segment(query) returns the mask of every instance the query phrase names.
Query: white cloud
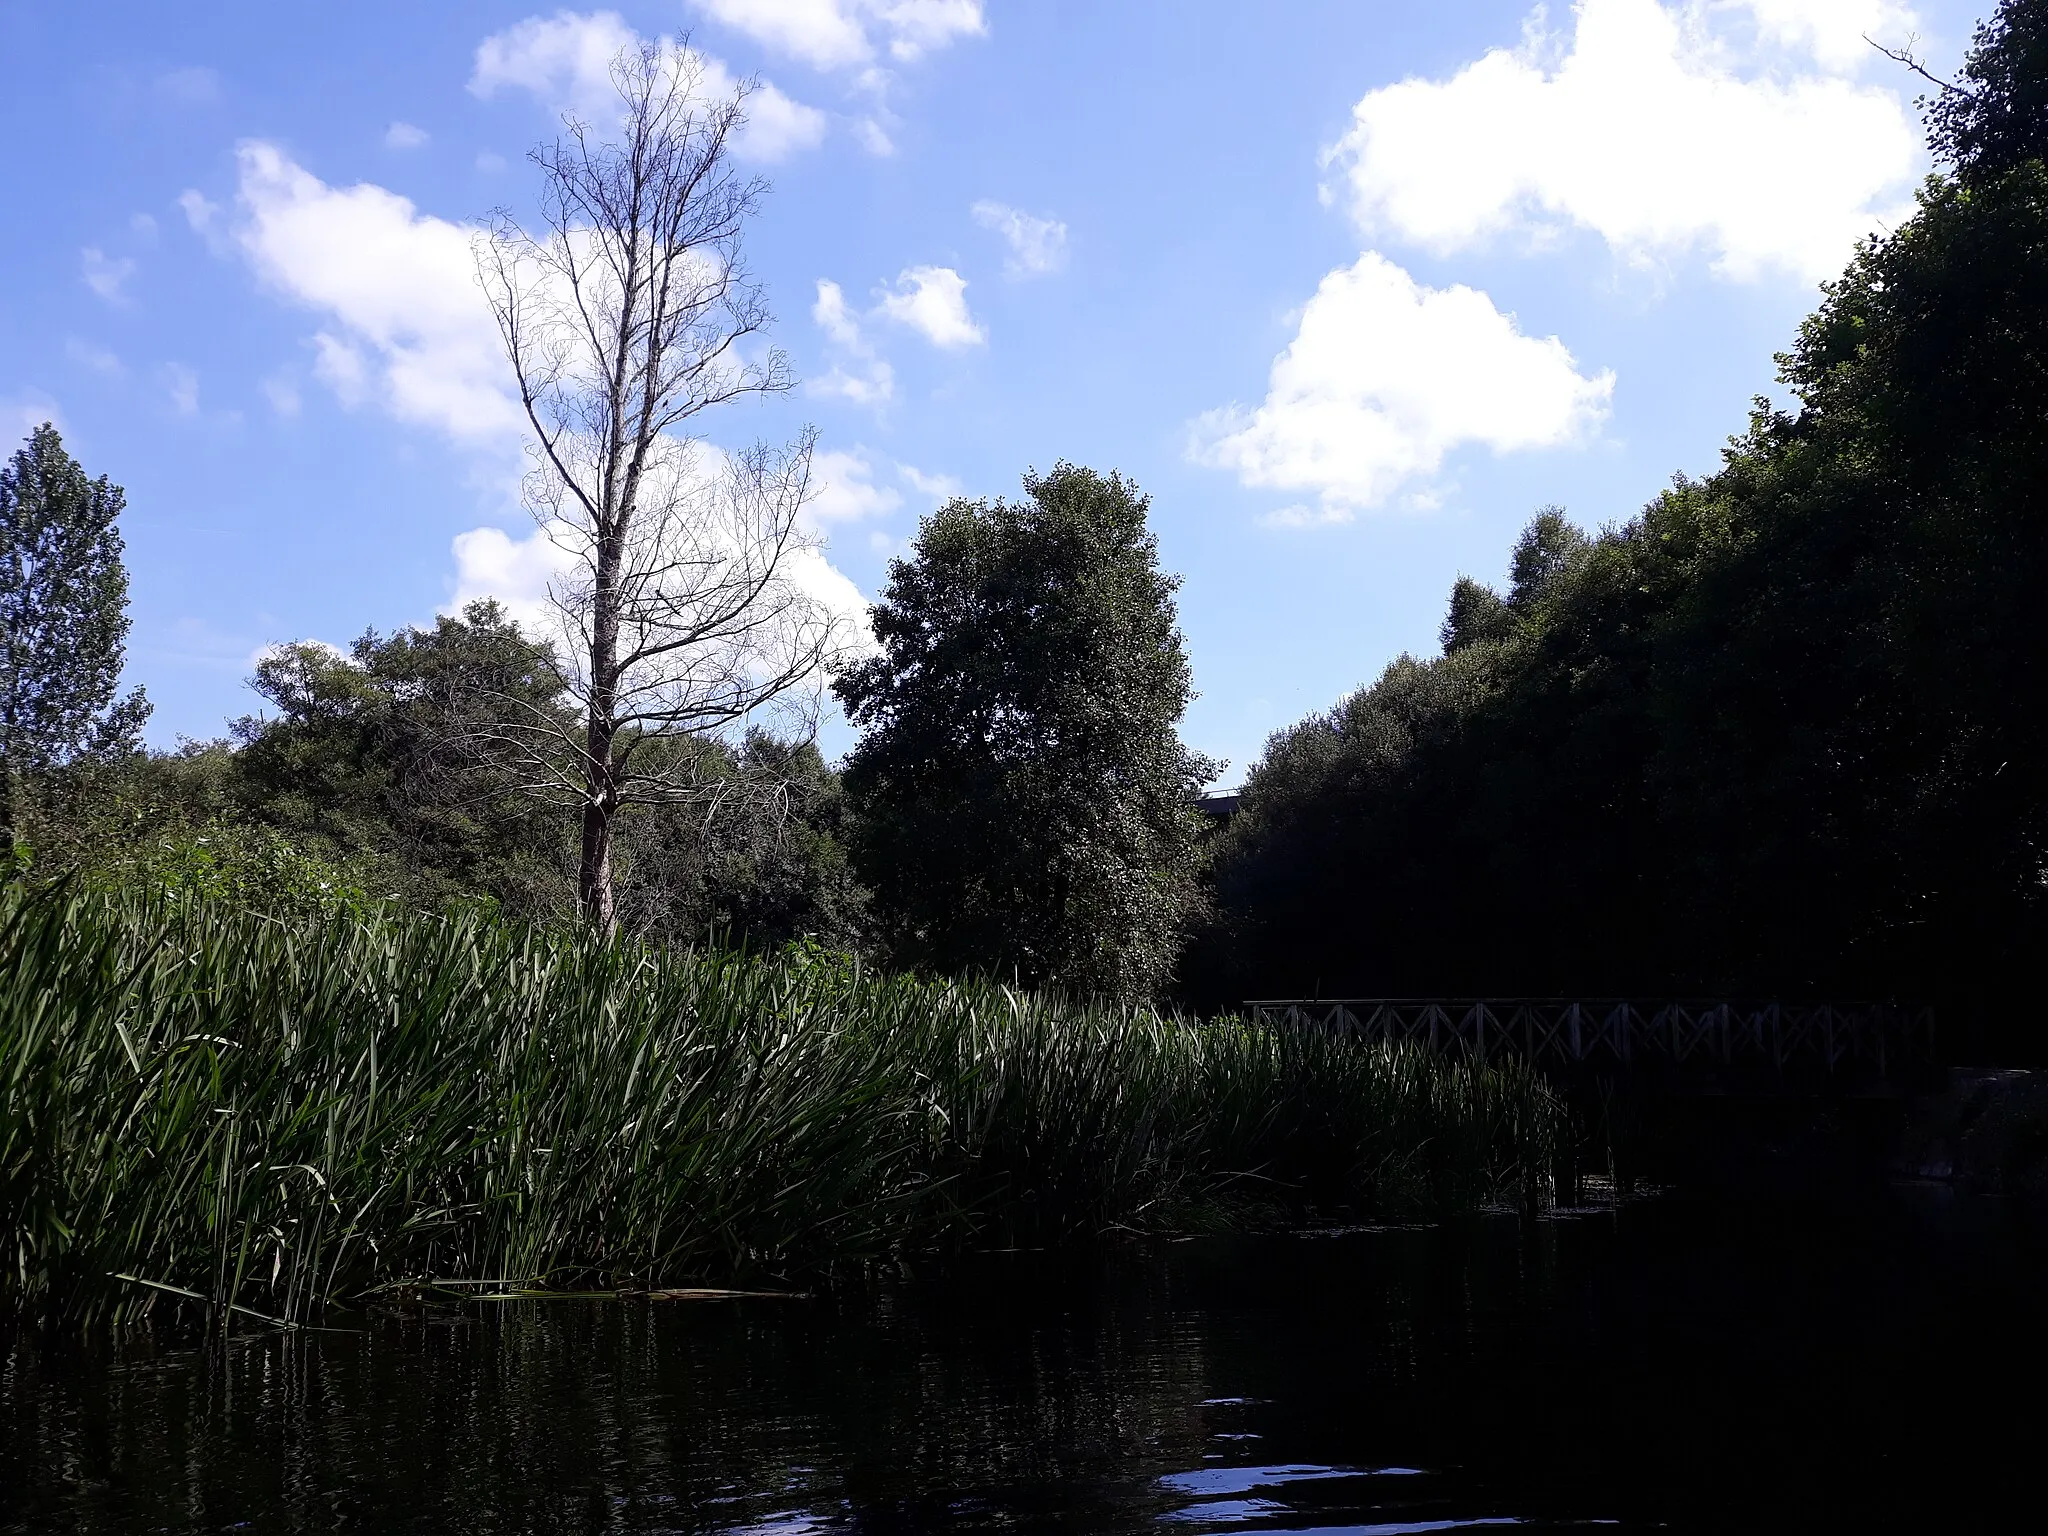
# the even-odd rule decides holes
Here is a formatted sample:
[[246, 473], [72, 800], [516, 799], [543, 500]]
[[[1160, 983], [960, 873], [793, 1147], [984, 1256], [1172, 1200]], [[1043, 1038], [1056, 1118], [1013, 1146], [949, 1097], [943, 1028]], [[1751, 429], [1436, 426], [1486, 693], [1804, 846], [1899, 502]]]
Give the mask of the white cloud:
[[849, 310], [839, 284], [821, 278], [817, 283], [817, 298], [813, 308], [813, 318], [835, 344], [851, 349], [858, 349], [862, 344], [859, 322]]
[[1481, 292], [1462, 285], [1440, 290], [1424, 287], [1384, 256], [1368, 251], [1351, 266], [1328, 274], [1301, 313], [1297, 336], [1273, 364], [1266, 400], [1254, 411], [1214, 411], [1197, 423], [1192, 451], [1199, 461], [1235, 471], [1245, 485], [1318, 494], [1321, 511], [1273, 514], [1283, 522], [1345, 521], [1357, 510], [1382, 504], [1407, 482], [1435, 473], [1451, 450], [1470, 443], [1502, 452], [1568, 444], [1603, 418], [1614, 386], [1611, 372], [1585, 377], [1559, 339], [1528, 337]]
[[822, 70], [862, 63], [872, 56], [873, 50], [855, 5], [839, 0], [696, 0], [697, 6], [720, 23], [745, 34], [773, 50], [790, 55]]
[[[570, 111], [600, 123], [616, 113], [617, 95], [611, 70], [622, 52], [640, 47], [643, 39], [614, 11], [579, 13], [564, 10], [551, 17], [531, 17], [485, 39], [477, 49], [469, 90], [486, 99], [507, 88], [525, 90], [552, 109]], [[794, 101], [772, 84], [761, 81], [746, 103], [747, 124], [732, 142], [735, 155], [772, 163], [822, 143], [828, 121], [823, 111]], [[707, 100], [730, 95], [739, 84], [723, 62], [693, 48], [689, 58], [700, 74], [700, 91]]]
[[137, 262], [128, 258], [109, 258], [99, 248], [88, 246], [81, 251], [83, 281], [101, 299], [113, 304], [125, 304], [129, 299], [123, 288], [137, 270]]
[[895, 154], [895, 145], [887, 131], [876, 116], [868, 116], [858, 119], [853, 126], [855, 136], [865, 151], [877, 157], [885, 157]]
[[108, 349], [75, 336], [66, 337], [65, 350], [68, 359], [95, 372], [114, 377], [122, 376], [126, 370], [117, 355]]
[[[575, 559], [537, 527], [520, 539], [488, 525], [456, 535], [452, 543], [456, 571], [446, 612], [458, 612], [471, 601], [494, 597], [528, 635], [561, 641], [561, 616], [550, 600], [550, 585], [572, 569]], [[801, 590], [819, 601], [843, 623], [856, 648], [872, 646], [868, 603], [855, 584], [815, 549], [803, 546], [786, 553], [784, 570]]]
[[137, 212], [130, 216], [130, 228], [137, 238], [145, 244], [154, 244], [159, 232], [157, 220], [151, 215], [145, 212]]
[[466, 442], [502, 441], [519, 432], [522, 419], [506, 390], [506, 369], [497, 332], [476, 280], [468, 228], [417, 211], [409, 200], [371, 183], [342, 189], [326, 185], [271, 144], [251, 141], [239, 148], [241, 218], [233, 238], [262, 279], [277, 291], [330, 320], [315, 338], [316, 372], [348, 405], [372, 398], [397, 418], [437, 427]]
[[927, 473], [907, 464], [898, 464], [898, 473], [917, 492], [936, 506], [962, 494], [965, 487], [956, 478], [942, 473]]
[[314, 372], [334, 392], [343, 405], [353, 409], [363, 403], [369, 392], [370, 366], [358, 347], [323, 330], [311, 338], [316, 352]]
[[866, 450], [826, 450], [815, 454], [812, 463], [812, 498], [804, 509], [815, 525], [852, 522], [886, 516], [902, 505], [902, 495], [892, 487], [874, 483], [875, 467]]
[[882, 294], [877, 310], [882, 316], [916, 330], [941, 349], [955, 349], [982, 344], [987, 338], [970, 314], [963, 294], [967, 284], [957, 271], [946, 267], [918, 266], [906, 269], [899, 275], [895, 289]]
[[825, 334], [835, 356], [829, 372], [806, 382], [808, 392], [877, 408], [889, 403], [894, 391], [894, 370], [870, 340], [868, 323], [880, 319], [911, 327], [940, 348], [951, 349], [983, 343], [986, 334], [974, 321], [964, 301], [965, 281], [953, 269], [923, 266], [905, 269], [893, 290], [877, 290], [877, 304], [863, 315], [852, 309], [838, 283], [820, 278], [811, 316]]
[[1067, 226], [1059, 220], [1031, 215], [996, 201], [982, 200], [973, 205], [971, 212], [977, 223], [1002, 235], [1009, 247], [1010, 253], [1005, 265], [1006, 274], [1013, 277], [1027, 277], [1052, 273], [1062, 269], [1066, 261]]
[[848, 399], [855, 404], [876, 407], [886, 404], [893, 395], [893, 370], [887, 361], [877, 356], [865, 338], [859, 318], [851, 311], [838, 284], [820, 278], [812, 315], [835, 349], [844, 354], [824, 377], [809, 381], [806, 386], [811, 393]]
[[302, 403], [300, 392], [295, 381], [286, 374], [275, 374], [263, 379], [260, 387], [275, 413], [282, 418], [295, 418], [300, 414]]
[[887, 404], [893, 396], [894, 384], [893, 368], [885, 359], [871, 359], [849, 366], [836, 362], [827, 373], [806, 382], [807, 391], [818, 396], [843, 398], [856, 405], [878, 407]]
[[41, 392], [32, 389], [23, 394], [0, 398], [0, 458], [10, 457], [36, 428], [47, 422], [56, 426], [62, 432], [65, 427], [63, 416], [56, 403]]
[[980, 0], [695, 0], [696, 7], [722, 24], [747, 35], [769, 49], [798, 59], [822, 71], [867, 65], [882, 47], [897, 61], [910, 62], [961, 37], [983, 35], [987, 29]]
[[220, 210], [218, 204], [212, 202], [195, 189], [187, 189], [179, 195], [177, 202], [194, 232], [204, 236], [212, 232], [214, 220]]
[[792, 550], [788, 556], [790, 574], [796, 586], [822, 605], [840, 624], [849, 651], [856, 656], [872, 652], [875, 647], [870, 617], [871, 605], [853, 581], [829, 561], [821, 550], [805, 547]]
[[1355, 514], [1349, 507], [1338, 504], [1330, 504], [1317, 506], [1295, 503], [1261, 514], [1257, 520], [1262, 526], [1292, 530], [1334, 526], [1350, 522]]
[[1751, 15], [1760, 38], [1768, 44], [1808, 52], [1823, 68], [1849, 73], [1877, 57], [1868, 39], [1901, 41], [1915, 26], [1916, 19], [1910, 7], [1887, 0], [1721, 0], [1720, 9], [1747, 11]]
[[430, 134], [425, 130], [407, 122], [394, 121], [387, 128], [384, 137], [386, 147], [399, 150], [407, 150], [423, 146], [430, 141]]
[[771, 85], [763, 83], [747, 101], [747, 124], [735, 142], [735, 152], [743, 157], [774, 164], [822, 143], [828, 119], [820, 110], [795, 101]]
[[[1724, 276], [1747, 280], [1775, 268], [1809, 281], [1835, 272], [1859, 238], [1905, 197], [1920, 154], [1919, 136], [1899, 95], [1845, 79], [1849, 31], [1907, 13], [1879, 0], [1749, 0], [1705, 9], [1646, 0], [1580, 0], [1568, 39], [1542, 34], [1540, 10], [1521, 49], [1494, 49], [1444, 82], [1412, 79], [1374, 90], [1355, 105], [1353, 127], [1327, 154], [1351, 213], [1368, 235], [1391, 234], [1442, 254], [1470, 248], [1509, 232], [1540, 241], [1566, 226], [1594, 230], [1626, 261], [1652, 261], [1701, 247]], [[1752, 21], [1755, 46], [1745, 52], [1728, 21]]]
[[912, 62], [928, 52], [949, 45], [955, 38], [986, 35], [986, 24], [980, 0], [882, 0], [870, 6], [888, 33], [890, 54], [899, 61]]
[[183, 416], [196, 415], [199, 409], [198, 380], [196, 373], [188, 366], [174, 362], [163, 364], [160, 370], [160, 377], [175, 412]]
[[550, 107], [575, 110], [592, 117], [612, 111], [616, 98], [610, 70], [622, 51], [639, 46], [639, 35], [614, 11], [579, 14], [564, 10], [551, 17], [531, 17], [487, 38], [478, 46], [468, 89], [486, 100], [506, 88], [524, 89]]
[[453, 591], [447, 611], [456, 613], [472, 601], [493, 597], [503, 603], [511, 617], [531, 636], [554, 636], [560, 619], [548, 600], [550, 583], [570, 571], [574, 558], [550, 540], [539, 527], [518, 540], [496, 527], [481, 527], [457, 535], [451, 543], [456, 566]]

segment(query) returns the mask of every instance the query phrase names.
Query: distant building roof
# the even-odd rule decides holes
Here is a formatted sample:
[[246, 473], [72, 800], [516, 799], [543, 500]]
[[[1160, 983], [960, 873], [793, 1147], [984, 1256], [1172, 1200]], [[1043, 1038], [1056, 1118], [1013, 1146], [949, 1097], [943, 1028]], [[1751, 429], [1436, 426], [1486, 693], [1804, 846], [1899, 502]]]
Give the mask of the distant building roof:
[[1204, 814], [1219, 821], [1226, 820], [1237, 811], [1241, 792], [1233, 790], [1201, 795], [1195, 801], [1196, 808]]

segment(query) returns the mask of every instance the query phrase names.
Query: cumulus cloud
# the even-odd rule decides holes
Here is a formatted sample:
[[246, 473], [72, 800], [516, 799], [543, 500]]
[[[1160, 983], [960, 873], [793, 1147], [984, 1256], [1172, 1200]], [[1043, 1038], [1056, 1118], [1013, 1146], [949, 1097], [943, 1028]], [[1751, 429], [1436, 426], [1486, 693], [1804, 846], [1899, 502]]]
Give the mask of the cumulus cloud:
[[956, 478], [942, 473], [928, 473], [906, 464], [898, 464], [899, 475], [917, 492], [936, 506], [962, 494], [965, 487]]
[[829, 342], [832, 365], [827, 373], [806, 382], [808, 392], [877, 408], [888, 404], [894, 393], [894, 371], [872, 340], [871, 329], [873, 322], [900, 324], [916, 331], [937, 347], [948, 350], [981, 344], [987, 338], [968, 310], [964, 295], [966, 281], [950, 268], [921, 266], [904, 269], [893, 288], [876, 290], [876, 304], [864, 313], [854, 310], [837, 282], [819, 278], [812, 317]]
[[880, 315], [919, 332], [936, 347], [949, 350], [978, 345], [986, 340], [985, 332], [971, 317], [964, 295], [967, 282], [952, 268], [918, 265], [902, 271], [894, 288], [883, 293], [877, 308]]
[[137, 262], [128, 258], [110, 258], [97, 247], [87, 246], [81, 252], [82, 279], [101, 300], [121, 305], [129, 300], [124, 287], [137, 270]]
[[[486, 99], [505, 89], [523, 89], [554, 110], [572, 111], [599, 122], [615, 112], [617, 97], [611, 69], [622, 51], [639, 48], [643, 40], [615, 11], [577, 13], [564, 10], [551, 17], [531, 17], [485, 39], [478, 48], [468, 89]], [[773, 163], [815, 146], [824, 138], [827, 122], [824, 112], [793, 100], [769, 82], [760, 82], [747, 102], [747, 124], [733, 142], [734, 153], [744, 158]], [[692, 48], [691, 63], [700, 73], [700, 89], [708, 100], [730, 95], [738, 83], [724, 62]]]
[[1752, 18], [1761, 41], [1810, 54], [1823, 68], [1849, 73], [1870, 62], [1875, 55], [1869, 38], [1901, 37], [1914, 29], [1916, 18], [1909, 7], [1890, 0], [1723, 0], [1722, 9], [1746, 13]]
[[961, 493], [961, 483], [949, 475], [926, 472], [910, 464], [893, 462], [858, 445], [850, 450], [824, 450], [813, 456], [812, 499], [805, 510], [814, 528], [886, 518], [904, 505], [905, 494], [890, 482], [891, 477], [921, 501], [935, 506]]
[[1031, 215], [997, 201], [981, 200], [972, 205], [971, 214], [979, 225], [1001, 234], [1010, 250], [1004, 267], [1006, 274], [1016, 279], [1061, 271], [1066, 261], [1067, 226], [1060, 220]]
[[468, 89], [485, 100], [505, 89], [522, 89], [552, 108], [571, 109], [590, 116], [611, 111], [616, 98], [611, 73], [613, 63], [624, 50], [639, 46], [639, 35], [615, 12], [573, 13], [565, 10], [552, 17], [530, 17], [486, 38], [477, 48]]
[[402, 121], [394, 121], [387, 128], [384, 137], [386, 147], [399, 150], [408, 150], [423, 146], [430, 141], [430, 134], [418, 126]]
[[1581, 438], [1609, 408], [1613, 374], [1584, 375], [1559, 339], [1525, 336], [1486, 294], [1460, 284], [1442, 290], [1425, 287], [1379, 253], [1368, 252], [1352, 265], [1329, 274], [1302, 311], [1296, 336], [1272, 367], [1267, 396], [1258, 409], [1214, 411], [1197, 422], [1192, 450], [1199, 461], [1234, 471], [1246, 486], [1317, 494], [1319, 510], [1293, 509], [1279, 515], [1284, 522], [1346, 521], [1360, 509], [1381, 505], [1405, 486], [1438, 470], [1447, 454], [1464, 445], [1479, 445], [1500, 452], [1565, 445]]
[[431, 426], [471, 443], [506, 440], [520, 431], [521, 418], [506, 389], [506, 369], [496, 329], [476, 281], [468, 228], [418, 211], [409, 200], [372, 183], [343, 188], [327, 185], [272, 144], [250, 141], [238, 150], [240, 220], [232, 238], [265, 284], [328, 321], [315, 337], [316, 373], [348, 405], [372, 399], [399, 419]]
[[1623, 259], [1646, 262], [1703, 249], [1721, 275], [1746, 281], [1774, 269], [1811, 281], [1836, 271], [1859, 238], [1905, 198], [1920, 157], [1919, 137], [1899, 95], [1845, 77], [1860, 62], [1848, 40], [1907, 14], [1884, 0], [1756, 0], [1683, 7], [1642, 0], [1580, 0], [1567, 38], [1542, 32], [1540, 11], [1519, 49], [1495, 49], [1446, 80], [1411, 79], [1370, 91], [1354, 108], [1352, 128], [1327, 154], [1337, 196], [1369, 236], [1395, 236], [1442, 254], [1463, 250], [1508, 233], [1539, 241], [1570, 227], [1594, 231]]
[[[451, 546], [456, 568], [446, 612], [458, 612], [472, 600], [496, 599], [527, 634], [561, 643], [561, 616], [549, 597], [552, 585], [573, 574], [575, 559], [537, 527], [520, 538], [494, 527], [481, 527], [456, 535]], [[819, 602], [838, 619], [857, 648], [872, 644], [868, 602], [851, 579], [831, 564], [820, 550], [801, 546], [786, 553], [782, 568], [800, 590]]]
[[215, 230], [215, 221], [221, 208], [195, 189], [187, 189], [179, 195], [177, 202], [192, 230], [203, 237], [211, 237]]
[[448, 612], [458, 612], [473, 600], [497, 599], [528, 634], [553, 637], [560, 619], [548, 600], [551, 584], [568, 575], [574, 564], [573, 556], [548, 538], [538, 526], [519, 539], [496, 527], [482, 527], [455, 535], [451, 548], [456, 568]]
[[899, 62], [911, 62], [962, 37], [983, 35], [987, 29], [980, 0], [695, 0], [696, 8], [723, 25], [747, 35], [769, 49], [798, 59], [818, 70], [834, 70], [869, 65], [882, 49]]
[[850, 308], [838, 283], [820, 278], [812, 316], [838, 355], [827, 375], [808, 381], [806, 387], [813, 394], [847, 399], [856, 404], [875, 407], [883, 406], [893, 397], [894, 375], [889, 362], [878, 356], [866, 338], [860, 319]]
[[875, 484], [876, 467], [865, 450], [825, 450], [815, 454], [812, 463], [812, 497], [804, 509], [815, 526], [885, 517], [902, 505], [902, 494], [886, 484]]

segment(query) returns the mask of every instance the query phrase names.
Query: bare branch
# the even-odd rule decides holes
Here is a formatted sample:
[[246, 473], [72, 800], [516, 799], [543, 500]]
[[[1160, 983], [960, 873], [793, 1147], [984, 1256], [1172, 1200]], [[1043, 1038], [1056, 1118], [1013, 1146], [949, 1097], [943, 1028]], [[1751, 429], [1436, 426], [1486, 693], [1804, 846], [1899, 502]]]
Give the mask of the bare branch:
[[1916, 34], [1909, 34], [1906, 44], [1896, 49], [1880, 43], [1864, 32], [1863, 40], [1887, 58], [1905, 67], [1946, 93], [1953, 93], [1968, 97], [1974, 95], [1967, 88], [1932, 74], [1913, 50], [1919, 40]]

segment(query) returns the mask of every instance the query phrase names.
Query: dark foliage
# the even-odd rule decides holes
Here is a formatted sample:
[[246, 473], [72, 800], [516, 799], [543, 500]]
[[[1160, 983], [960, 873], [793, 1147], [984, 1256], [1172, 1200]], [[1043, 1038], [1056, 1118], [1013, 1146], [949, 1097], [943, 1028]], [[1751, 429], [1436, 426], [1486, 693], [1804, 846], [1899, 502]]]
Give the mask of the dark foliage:
[[[1781, 414], [1761, 404], [1714, 476], [1678, 482], [1632, 521], [1589, 540], [1546, 511], [1518, 544], [1505, 600], [1466, 580], [1453, 593], [1439, 661], [1399, 660], [1375, 686], [1272, 740], [1219, 852], [1220, 919], [1191, 978], [1209, 994], [1677, 991], [1913, 995], [1945, 1002], [1957, 1027], [2013, 1015], [2048, 939], [2048, 635], [2037, 618], [2048, 550], [2048, 168], [2042, 163], [2048, 3], [2007, 3], [1979, 36], [1963, 85], [1932, 105], [1931, 142], [1947, 160], [1906, 225], [1862, 249], [1779, 363], [1799, 408]], [[2020, 1050], [2032, 1026], [2014, 1026], [1988, 1048]]]
[[896, 562], [872, 621], [881, 652], [850, 670], [835, 689], [863, 736], [847, 763], [847, 788], [858, 810], [858, 865], [877, 895], [889, 950], [903, 962], [950, 971], [976, 968], [1120, 996], [1146, 996], [1166, 977], [1197, 891], [1196, 850], [1202, 827], [1190, 799], [1215, 769], [1183, 746], [1174, 729], [1192, 693], [1172, 598], [1178, 580], [1160, 572], [1145, 499], [1127, 480], [1062, 463], [1045, 476], [1026, 476], [1024, 501], [952, 501], [924, 523], [912, 559]]
[[493, 716], [501, 700], [525, 711], [556, 711], [563, 706], [546, 646], [525, 638], [497, 604], [483, 601], [426, 629], [404, 628], [387, 637], [368, 630], [345, 656], [310, 642], [278, 647], [259, 662], [252, 685], [273, 711], [236, 722], [233, 788], [242, 813], [303, 845], [376, 872], [373, 878], [431, 901], [459, 894], [487, 894], [515, 912], [543, 916], [571, 898], [563, 880], [565, 836], [561, 815], [521, 795], [473, 744], [473, 722]]

